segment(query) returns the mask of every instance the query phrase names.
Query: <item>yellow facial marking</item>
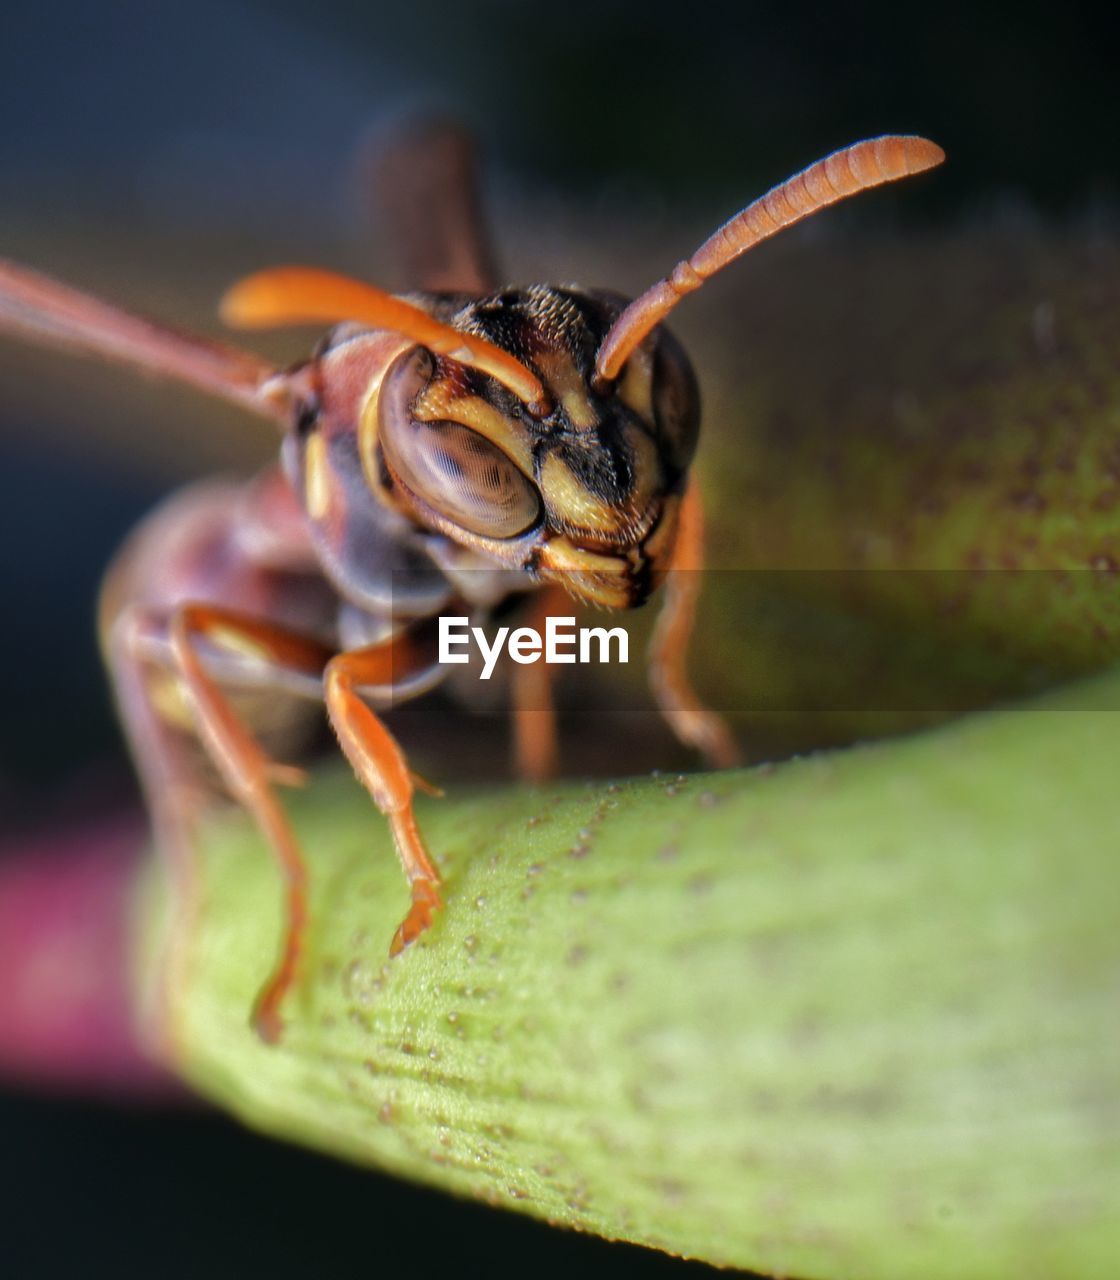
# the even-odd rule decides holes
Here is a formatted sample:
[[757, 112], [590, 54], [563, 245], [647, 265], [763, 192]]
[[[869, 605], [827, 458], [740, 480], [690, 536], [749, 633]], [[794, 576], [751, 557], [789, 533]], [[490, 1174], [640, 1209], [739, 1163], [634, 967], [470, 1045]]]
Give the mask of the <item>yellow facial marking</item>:
[[599, 420], [599, 415], [585, 383], [568, 354], [562, 351], [549, 351], [537, 357], [537, 364], [546, 386], [556, 399], [571, 423], [578, 430], [589, 430], [595, 427]]
[[559, 571], [572, 571], [617, 574], [624, 570], [626, 562], [618, 557], [604, 555], [575, 545], [568, 538], [558, 536], [549, 539], [542, 550], [541, 562], [550, 568]]
[[559, 456], [551, 455], [545, 460], [541, 473], [541, 489], [549, 507], [567, 523], [576, 527], [602, 534], [616, 534], [626, 525], [628, 512], [606, 504], [584, 487]]
[[304, 458], [304, 479], [306, 508], [312, 519], [321, 520], [326, 516], [330, 505], [330, 476], [327, 455], [327, 444], [322, 434], [316, 432], [308, 438]]
[[650, 564], [655, 584], [659, 585], [670, 568], [676, 541], [681, 500], [679, 496], [673, 495], [666, 499], [660, 520], [643, 545], [643, 550]]
[[584, 389], [580, 388], [566, 391], [560, 396], [560, 404], [568, 418], [578, 430], [588, 430], [594, 428], [597, 423], [597, 417], [589, 397]]
[[653, 360], [649, 352], [639, 347], [630, 357], [624, 366], [622, 376], [617, 388], [617, 396], [646, 422], [652, 423], [654, 418], [653, 401]]
[[553, 537], [542, 548], [538, 563], [539, 570], [546, 579], [555, 582], [576, 598], [607, 608], [625, 608], [630, 601], [630, 583], [625, 560], [615, 557], [606, 556], [576, 546], [564, 537]]
[[395, 358], [412, 345], [408, 340], [395, 335], [381, 335], [374, 340], [376, 347], [371, 353], [370, 366], [372, 372], [364, 393], [357, 417], [358, 425], [358, 445], [362, 468], [367, 484], [372, 492], [381, 492], [382, 486], [377, 463], [378, 404], [382, 383]]
[[651, 516], [649, 508], [661, 481], [661, 470], [658, 452], [653, 440], [639, 428], [629, 423], [624, 429], [624, 435], [630, 454], [633, 477], [632, 490], [615, 506], [591, 492], [558, 454], [549, 455], [542, 464], [540, 485], [549, 510], [566, 525], [594, 536], [606, 538], [636, 538], [648, 527]]

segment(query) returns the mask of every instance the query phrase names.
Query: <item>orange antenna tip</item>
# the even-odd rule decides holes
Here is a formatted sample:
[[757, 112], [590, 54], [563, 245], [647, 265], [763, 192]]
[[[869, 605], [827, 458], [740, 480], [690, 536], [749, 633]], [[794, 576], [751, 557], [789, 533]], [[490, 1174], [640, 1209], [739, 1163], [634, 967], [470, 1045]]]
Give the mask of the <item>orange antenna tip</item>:
[[664, 278], [631, 303], [613, 323], [597, 354], [595, 383], [602, 387], [611, 385], [634, 350], [683, 298], [760, 241], [834, 203], [867, 189], [930, 169], [946, 159], [941, 147], [925, 138], [911, 135], [886, 135], [845, 147], [794, 175], [751, 204], [717, 230], [691, 257], [681, 262]]

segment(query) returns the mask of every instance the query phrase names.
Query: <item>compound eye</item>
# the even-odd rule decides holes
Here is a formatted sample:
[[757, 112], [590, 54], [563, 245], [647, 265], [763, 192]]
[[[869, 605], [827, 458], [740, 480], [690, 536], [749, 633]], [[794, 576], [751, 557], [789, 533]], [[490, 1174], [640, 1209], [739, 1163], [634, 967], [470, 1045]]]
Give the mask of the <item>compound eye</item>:
[[406, 354], [388, 374], [382, 392], [380, 436], [387, 465], [401, 484], [440, 514], [469, 532], [496, 539], [512, 538], [534, 525], [540, 517], [540, 501], [532, 484], [504, 453], [476, 432], [454, 421], [422, 421], [411, 416], [416, 396], [432, 375], [432, 360], [423, 350]]
[[667, 453], [667, 460], [679, 474], [689, 466], [695, 451], [699, 429], [699, 392], [696, 378], [690, 362], [679, 343], [667, 331], [661, 330], [654, 358], [652, 400], [658, 435], [664, 443]]

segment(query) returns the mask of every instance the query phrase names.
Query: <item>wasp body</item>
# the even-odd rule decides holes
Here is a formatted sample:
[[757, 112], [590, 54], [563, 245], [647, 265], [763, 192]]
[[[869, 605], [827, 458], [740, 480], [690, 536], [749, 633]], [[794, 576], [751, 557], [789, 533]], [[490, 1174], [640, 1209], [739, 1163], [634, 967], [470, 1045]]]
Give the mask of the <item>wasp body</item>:
[[[890, 137], [859, 144], [816, 164], [748, 207], [636, 302], [577, 286], [493, 289], [461, 138], [440, 131], [429, 136], [410, 180], [396, 174], [393, 185], [418, 292], [399, 298], [341, 277], [305, 268], [275, 268], [241, 282], [224, 299], [224, 318], [240, 327], [313, 322], [335, 324], [310, 361], [279, 371], [248, 353], [154, 325], [15, 265], [0, 264], [0, 328], [131, 362], [236, 401], [282, 427], [281, 461], [245, 486], [205, 484], [172, 498], [140, 527], [108, 574], [100, 609], [103, 646], [161, 846], [174, 870], [185, 919], [192, 895], [193, 835], [213, 774], [254, 815], [285, 876], [287, 921], [280, 958], [258, 1001], [254, 1025], [270, 1041], [280, 1035], [282, 1002], [298, 976], [306, 910], [304, 863], [274, 789], [302, 776], [267, 747], [291, 742], [292, 705], [322, 702], [345, 755], [391, 827], [413, 900], [392, 942], [393, 954], [422, 935], [440, 905], [439, 876], [412, 815], [415, 777], [377, 710], [432, 687], [445, 675], [436, 658], [437, 620], [448, 611], [480, 619], [521, 595], [543, 616], [557, 591], [602, 608], [633, 608], [668, 580], [650, 662], [656, 699], [677, 735], [721, 765], [734, 758], [730, 736], [690, 691], [683, 665], [696, 597], [694, 570], [702, 565], [699, 501], [687, 478], [701, 418], [696, 380], [687, 357], [660, 322], [678, 300], [757, 241], [845, 195], [935, 165], [942, 153], [923, 139]], [[553, 763], [552, 726], [540, 667], [513, 669], [515, 739], [523, 774], [540, 777]]]

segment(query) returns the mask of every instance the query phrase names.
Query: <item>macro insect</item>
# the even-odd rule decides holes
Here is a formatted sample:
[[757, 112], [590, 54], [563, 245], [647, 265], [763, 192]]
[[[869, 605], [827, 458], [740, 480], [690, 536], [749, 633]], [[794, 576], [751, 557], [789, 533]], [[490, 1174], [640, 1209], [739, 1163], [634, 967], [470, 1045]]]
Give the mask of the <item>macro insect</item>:
[[[693, 694], [684, 669], [702, 559], [701, 501], [689, 477], [701, 413], [691, 362], [662, 323], [680, 300], [759, 241], [848, 195], [936, 166], [944, 153], [922, 137], [890, 136], [859, 142], [813, 164], [744, 209], [634, 302], [598, 288], [541, 285], [497, 287], [480, 222], [467, 143], [454, 131], [434, 129], [406, 165], [399, 154], [383, 171], [416, 292], [400, 296], [318, 269], [282, 266], [250, 276], [231, 288], [220, 308], [228, 325], [245, 328], [317, 323], [333, 326], [308, 360], [282, 370], [249, 353], [142, 319], [13, 263], [0, 263], [0, 329], [123, 361], [237, 403], [281, 429], [280, 461], [246, 484], [203, 483], [172, 497], [144, 521], [111, 566], [101, 595], [100, 628], [107, 663], [154, 827], [183, 902], [192, 896], [195, 828], [215, 778], [254, 815], [284, 878], [287, 919], [277, 961], [257, 1000], [252, 1022], [265, 1041], [280, 1037], [284, 1000], [298, 978], [306, 913], [306, 867], [275, 788], [302, 780], [301, 769], [275, 761], [260, 739], [277, 736], [277, 704], [322, 703], [343, 751], [390, 826], [412, 902], [390, 945], [394, 955], [424, 933], [441, 904], [440, 877], [413, 816], [413, 788], [423, 787], [378, 711], [433, 687], [446, 673], [435, 659], [435, 623], [443, 612], [481, 620], [521, 599], [542, 618], [562, 591], [579, 602], [610, 609], [639, 606], [663, 583], [664, 603], [650, 650], [650, 675], [657, 704], [677, 736], [719, 766], [733, 762], [735, 749], [724, 725]], [[554, 730], [541, 669], [521, 666], [511, 672], [515, 749], [522, 774], [543, 777], [554, 759]]]

